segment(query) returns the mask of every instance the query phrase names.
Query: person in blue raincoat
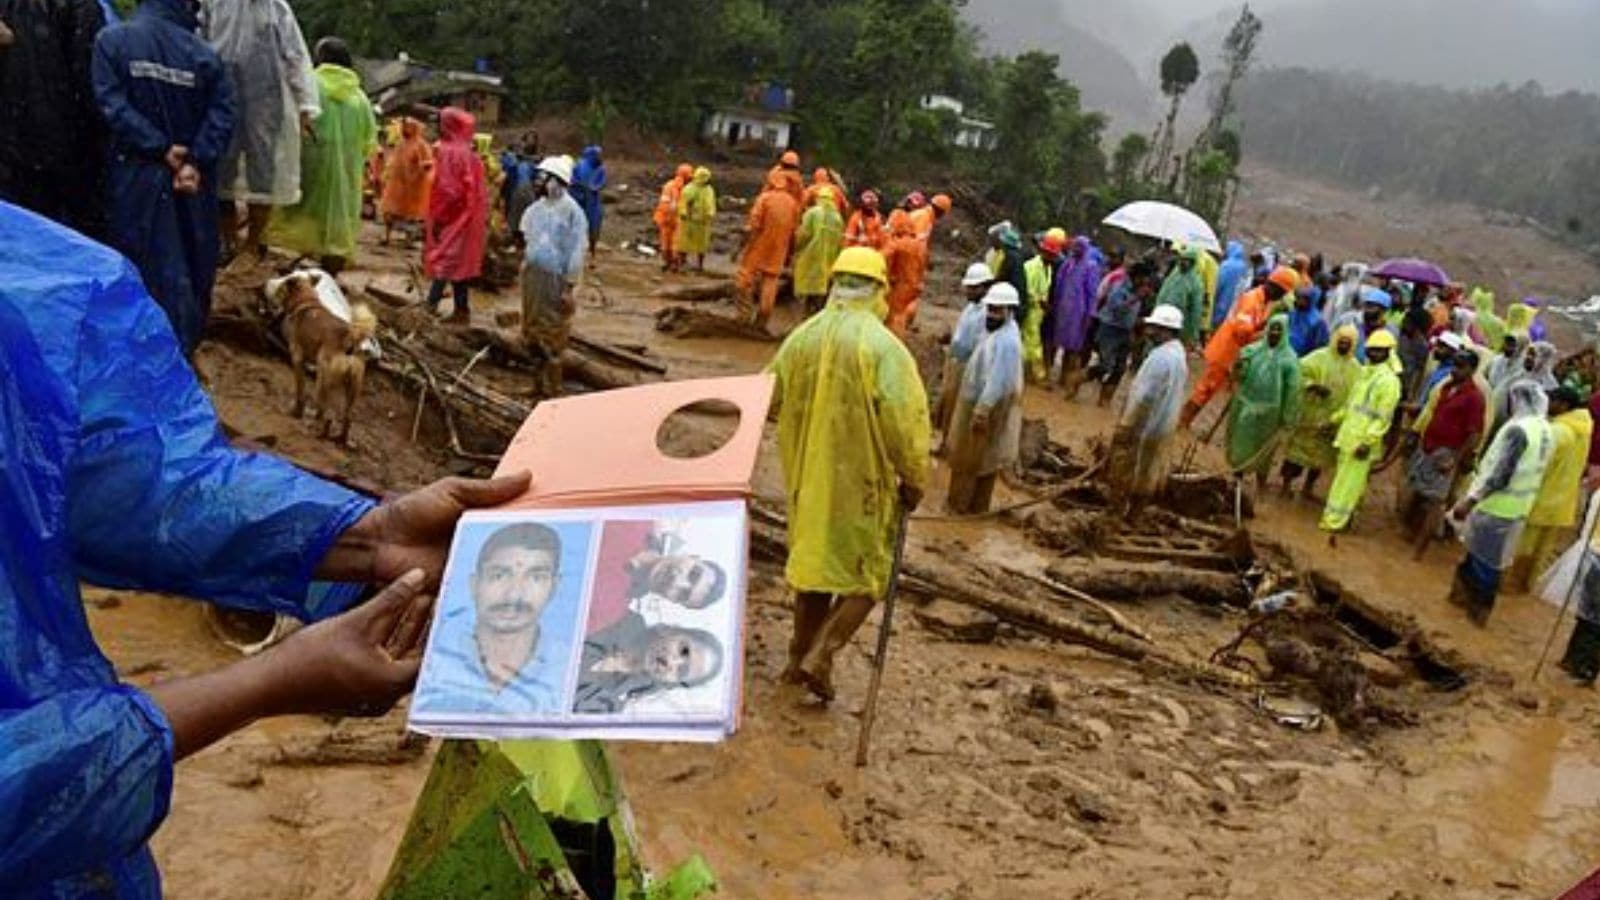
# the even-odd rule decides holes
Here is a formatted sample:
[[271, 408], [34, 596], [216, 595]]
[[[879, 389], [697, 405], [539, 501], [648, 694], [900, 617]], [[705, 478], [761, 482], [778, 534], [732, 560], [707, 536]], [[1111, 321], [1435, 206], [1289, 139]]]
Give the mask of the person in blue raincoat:
[[1211, 330], [1216, 330], [1228, 316], [1237, 297], [1251, 287], [1250, 266], [1242, 243], [1235, 240], [1228, 242], [1226, 256], [1218, 270], [1215, 296], [1213, 300], [1211, 320]]
[[217, 177], [218, 162], [228, 147], [234, 123], [234, 108], [228, 78], [217, 53], [196, 35], [198, 4], [192, 0], [145, 0], [127, 21], [106, 27], [98, 36], [91, 65], [95, 100], [109, 128], [109, 242], [136, 264], [151, 294], [165, 310], [185, 352], [191, 354], [199, 342], [209, 309], [219, 251]]
[[590, 251], [597, 247], [603, 220], [602, 190], [607, 182], [607, 173], [604, 165], [602, 148], [597, 145], [590, 145], [583, 150], [573, 169], [573, 177], [570, 187], [571, 195], [583, 210], [587, 220]]
[[[527, 476], [481, 483], [450, 479], [382, 506], [269, 456], [230, 449], [220, 432], [215, 412], [134, 268], [117, 253], [21, 208], [0, 202], [0, 514], [0, 893], [9, 898], [160, 898], [159, 875], [145, 843], [169, 811], [175, 762], [257, 718], [288, 713], [380, 714], [411, 688], [420, 660], [420, 635], [429, 612], [423, 588], [437, 582], [455, 521], [465, 508], [505, 502], [526, 488]], [[217, 671], [140, 688], [123, 683], [90, 634], [79, 582], [203, 597], [226, 606], [323, 620], [271, 650]], [[359, 595], [358, 582], [392, 582], [375, 600], [339, 616]], [[312, 586], [313, 577], [346, 584]]]

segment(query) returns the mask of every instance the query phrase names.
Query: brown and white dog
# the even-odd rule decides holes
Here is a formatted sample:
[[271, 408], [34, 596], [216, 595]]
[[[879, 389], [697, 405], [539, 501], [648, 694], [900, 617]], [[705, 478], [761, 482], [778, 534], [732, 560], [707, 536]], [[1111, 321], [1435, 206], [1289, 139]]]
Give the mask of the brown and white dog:
[[366, 364], [361, 348], [376, 332], [377, 320], [369, 308], [359, 303], [352, 303], [352, 322], [346, 323], [325, 308], [317, 296], [315, 275], [303, 273], [288, 277], [282, 288], [283, 334], [289, 346], [295, 381], [294, 417], [300, 418], [305, 412], [306, 363], [315, 363], [315, 403], [322, 436], [328, 437], [333, 421], [333, 406], [336, 398], [342, 399], [339, 441], [348, 443], [354, 405], [363, 388]]

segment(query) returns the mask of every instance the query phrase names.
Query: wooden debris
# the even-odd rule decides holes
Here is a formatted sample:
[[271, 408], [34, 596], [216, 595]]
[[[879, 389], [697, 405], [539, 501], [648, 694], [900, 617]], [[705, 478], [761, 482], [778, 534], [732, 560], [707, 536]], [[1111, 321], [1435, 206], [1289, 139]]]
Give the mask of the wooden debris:
[[735, 297], [736, 285], [732, 279], [724, 279], [709, 283], [674, 285], [662, 287], [652, 293], [652, 297], [679, 302], [713, 302]]
[[663, 308], [656, 316], [656, 330], [681, 339], [710, 338], [729, 338], [768, 343], [778, 342], [779, 338], [760, 326], [730, 317], [679, 306]]
[[604, 358], [609, 362], [630, 366], [660, 375], [665, 375], [668, 369], [665, 365], [615, 345], [587, 338], [581, 335], [573, 334], [570, 339], [572, 344], [581, 350]]

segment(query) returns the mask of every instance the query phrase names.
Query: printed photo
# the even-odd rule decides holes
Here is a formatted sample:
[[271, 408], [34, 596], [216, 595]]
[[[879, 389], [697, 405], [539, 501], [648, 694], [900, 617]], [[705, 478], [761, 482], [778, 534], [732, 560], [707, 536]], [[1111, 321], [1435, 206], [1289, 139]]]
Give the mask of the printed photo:
[[560, 713], [566, 709], [566, 680], [576, 651], [593, 523], [578, 521], [508, 522], [503, 521], [464, 521], [459, 530], [413, 709], [417, 716], [476, 714], [512, 717]]

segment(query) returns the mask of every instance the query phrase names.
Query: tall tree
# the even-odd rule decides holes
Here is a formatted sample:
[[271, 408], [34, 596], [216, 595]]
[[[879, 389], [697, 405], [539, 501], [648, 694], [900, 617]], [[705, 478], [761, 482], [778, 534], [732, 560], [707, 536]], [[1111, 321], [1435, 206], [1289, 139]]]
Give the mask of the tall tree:
[[1246, 4], [1224, 40], [1222, 58], [1224, 70], [1222, 79], [1213, 98], [1210, 116], [1197, 146], [1204, 147], [1215, 146], [1217, 138], [1235, 111], [1235, 91], [1248, 72], [1263, 28], [1261, 21]]
[[1147, 164], [1146, 178], [1159, 180], [1167, 170], [1168, 159], [1172, 154], [1175, 137], [1176, 122], [1183, 97], [1199, 78], [1199, 61], [1189, 43], [1183, 42], [1171, 48], [1163, 57], [1160, 63], [1161, 91], [1170, 101], [1168, 114], [1158, 130], [1152, 158]]

